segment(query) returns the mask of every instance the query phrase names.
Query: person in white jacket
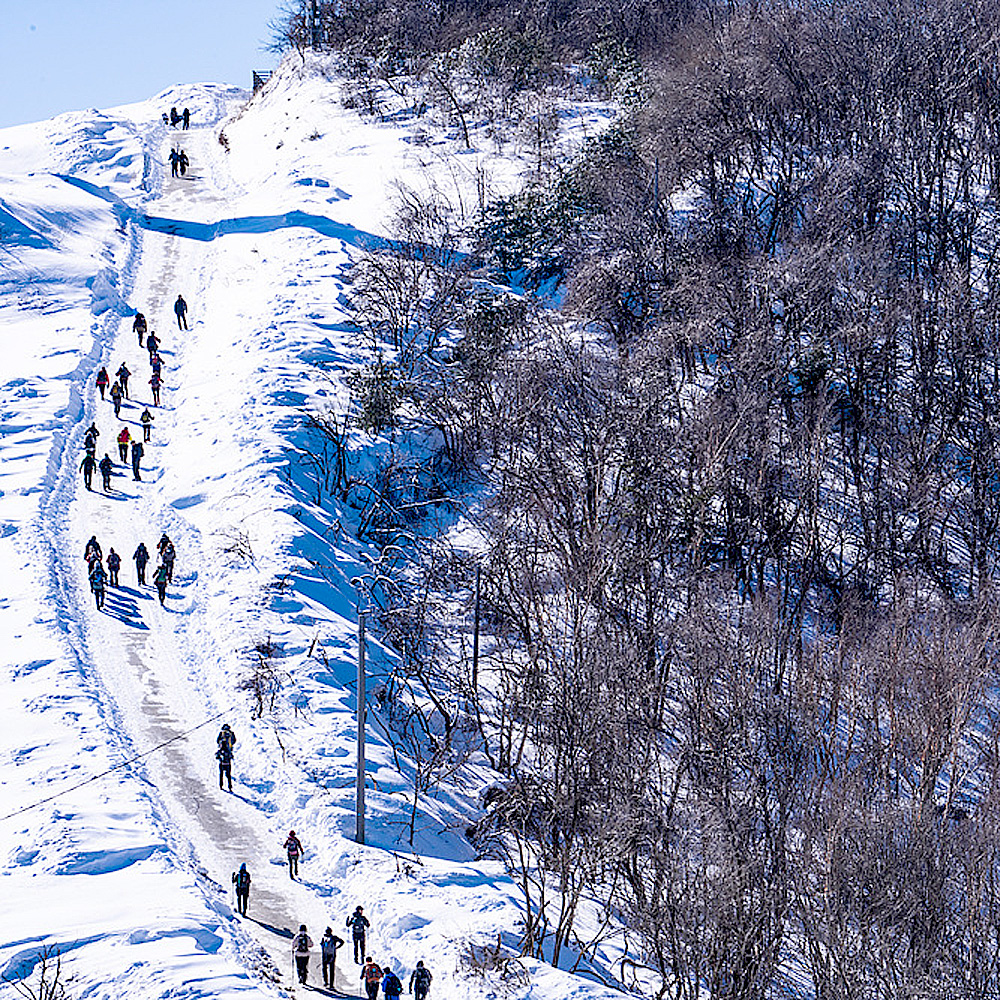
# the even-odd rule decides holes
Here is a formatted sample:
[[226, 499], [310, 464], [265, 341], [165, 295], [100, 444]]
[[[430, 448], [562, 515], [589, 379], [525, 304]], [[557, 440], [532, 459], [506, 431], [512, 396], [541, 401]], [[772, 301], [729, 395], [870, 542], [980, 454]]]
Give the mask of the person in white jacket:
[[308, 936], [306, 925], [302, 924], [293, 942], [293, 952], [299, 983], [306, 984], [310, 955], [310, 950], [313, 946], [313, 940]]

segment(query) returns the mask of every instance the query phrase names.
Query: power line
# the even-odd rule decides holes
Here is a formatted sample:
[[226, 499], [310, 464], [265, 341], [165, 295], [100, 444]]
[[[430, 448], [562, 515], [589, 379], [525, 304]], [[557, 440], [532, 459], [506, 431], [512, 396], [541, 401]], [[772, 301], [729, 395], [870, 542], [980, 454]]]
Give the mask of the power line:
[[47, 803], [53, 801], [133, 763], [151, 755], [174, 742], [185, 738], [192, 733], [213, 722], [231, 710], [227, 709], [205, 720], [196, 726], [161, 743], [149, 750], [128, 759], [98, 774], [94, 775], [75, 785], [0, 817], [0, 822], [13, 818]]

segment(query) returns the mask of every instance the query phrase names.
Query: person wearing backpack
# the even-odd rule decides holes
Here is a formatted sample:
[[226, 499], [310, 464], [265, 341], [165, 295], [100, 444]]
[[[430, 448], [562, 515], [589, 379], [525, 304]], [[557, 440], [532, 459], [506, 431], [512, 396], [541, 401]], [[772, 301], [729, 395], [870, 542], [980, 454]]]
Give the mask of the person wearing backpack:
[[304, 854], [304, 849], [302, 844], [294, 830], [291, 830], [283, 846], [286, 851], [288, 859], [290, 878], [295, 879], [298, 873], [298, 865], [299, 861]]
[[157, 568], [153, 577], [153, 581], [157, 589], [158, 596], [161, 606], [165, 605], [165, 601], [168, 579], [167, 569], [165, 565], [161, 563]]
[[220, 791], [223, 787], [224, 776], [228, 781], [228, 790], [232, 793], [232, 780], [231, 767], [233, 756], [233, 751], [228, 743], [224, 743], [219, 745], [215, 756], [219, 762], [219, 783]]
[[115, 418], [118, 419], [120, 417], [123, 395], [123, 391], [119, 382], [115, 381], [109, 390], [109, 394], [114, 407]]
[[222, 727], [217, 737], [217, 745], [220, 747], [226, 746], [231, 752], [236, 744], [237, 740], [234, 732], [227, 722]]
[[121, 386], [124, 398], [129, 399], [128, 386], [128, 382], [131, 372], [123, 361], [116, 373], [116, 376]]
[[237, 910], [242, 915], [246, 917], [251, 877], [244, 862], [238, 872], [232, 873], [232, 882], [235, 887]]
[[105, 391], [111, 382], [106, 367], [101, 367], [96, 378], [96, 385], [100, 392], [102, 402], [105, 398]]
[[141, 462], [144, 452], [143, 444], [137, 440], [133, 440], [131, 444], [131, 461], [134, 481], [141, 481], [141, 472], [140, 468]]
[[123, 463], [128, 460], [129, 446], [132, 439], [128, 426], [123, 426], [117, 438], [120, 460]]
[[362, 969], [360, 977], [364, 983], [369, 1000], [377, 1000], [379, 985], [383, 975], [382, 969], [368, 956]]
[[111, 547], [106, 561], [109, 579], [109, 586], [119, 587], [119, 573], [121, 562], [119, 554]]
[[418, 961], [416, 969], [411, 974], [409, 985], [409, 992], [414, 993], [415, 1000], [426, 1000], [433, 977], [422, 961]]
[[133, 332], [137, 333], [140, 348], [144, 347], [144, 338], [147, 331], [147, 322], [143, 313], [137, 311], [133, 323]]
[[355, 963], [361, 964], [366, 950], [366, 929], [370, 927], [370, 923], [364, 915], [362, 906], [358, 905], [352, 915], [348, 917], [346, 925], [352, 930]]
[[313, 945], [313, 941], [308, 935], [306, 925], [301, 924], [293, 943], [293, 953], [299, 982], [304, 985], [307, 980], [310, 951]]
[[105, 599], [106, 575], [102, 561], [98, 557], [91, 565], [89, 576], [90, 586], [95, 598], [97, 610], [100, 611], [103, 607]]
[[142, 425], [143, 433], [143, 441], [149, 443], [151, 438], [151, 424], [154, 418], [148, 409], [146, 407], [140, 417], [140, 421]]
[[396, 974], [390, 970], [385, 973], [382, 983], [383, 990], [385, 997], [389, 1000], [398, 1000], [403, 991], [402, 983]]
[[337, 951], [344, 943], [343, 939], [333, 934], [332, 928], [328, 926], [320, 943], [322, 960], [322, 970], [324, 986], [330, 989], [334, 988], [336, 955]]
[[137, 578], [138, 585], [145, 585], [145, 570], [150, 558], [144, 543], [140, 542], [135, 551], [132, 557], [136, 564]]
[[99, 471], [101, 472], [103, 489], [106, 493], [111, 491], [111, 477], [113, 469], [113, 463], [108, 454], [106, 452], [104, 456], [98, 464]]

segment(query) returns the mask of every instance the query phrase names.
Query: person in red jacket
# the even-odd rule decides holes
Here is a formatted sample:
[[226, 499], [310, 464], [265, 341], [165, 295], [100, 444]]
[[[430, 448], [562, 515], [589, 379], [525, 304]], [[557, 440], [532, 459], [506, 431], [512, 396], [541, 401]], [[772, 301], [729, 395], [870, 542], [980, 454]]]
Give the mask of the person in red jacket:
[[110, 383], [110, 379], [106, 368], [102, 366], [96, 378], [96, 385], [100, 392], [102, 401], [105, 399], [105, 391]]
[[123, 427], [117, 437], [120, 459], [123, 463], [128, 460], [129, 450], [129, 445], [132, 439], [128, 427]]

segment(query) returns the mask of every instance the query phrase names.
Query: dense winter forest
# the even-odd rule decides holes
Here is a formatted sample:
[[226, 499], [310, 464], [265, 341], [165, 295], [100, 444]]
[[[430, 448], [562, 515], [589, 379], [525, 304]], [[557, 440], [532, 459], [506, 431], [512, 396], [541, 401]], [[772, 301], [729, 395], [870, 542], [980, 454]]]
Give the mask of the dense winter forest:
[[[1000, 520], [998, 195], [1000, 191], [1000, 9], [984, 0], [690, 2], [545, 0], [532, 4], [436, 0], [343, 0], [319, 5], [322, 36], [351, 75], [347, 99], [376, 116], [388, 94], [448, 120], [466, 141], [521, 141], [535, 164], [520, 193], [459, 206], [442, 194], [401, 195], [397, 250], [370, 252], [352, 274], [358, 333], [371, 348], [371, 364], [353, 375], [356, 427], [417, 442], [367, 478], [352, 473], [344, 418], [315, 412], [317, 493], [361, 507], [364, 535], [382, 551], [373, 595], [401, 666], [384, 697], [406, 746], [421, 757], [417, 796], [475, 752], [506, 779], [490, 789], [470, 838], [505, 859], [524, 893], [523, 949], [566, 968], [624, 926], [620, 983], [645, 996], [759, 998], [808, 992], [819, 998], [982, 997], [1000, 990], [1000, 784], [996, 583]], [[609, 100], [618, 112], [610, 128], [569, 159], [558, 152], [559, 99]], [[288, 46], [307, 45], [313, 27], [297, 15], [283, 25]]]

